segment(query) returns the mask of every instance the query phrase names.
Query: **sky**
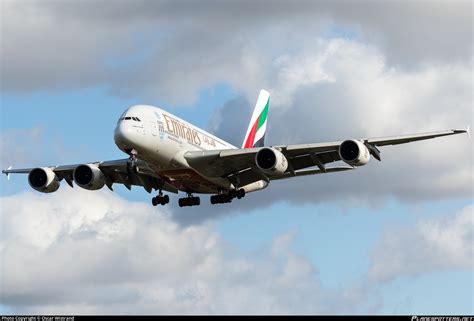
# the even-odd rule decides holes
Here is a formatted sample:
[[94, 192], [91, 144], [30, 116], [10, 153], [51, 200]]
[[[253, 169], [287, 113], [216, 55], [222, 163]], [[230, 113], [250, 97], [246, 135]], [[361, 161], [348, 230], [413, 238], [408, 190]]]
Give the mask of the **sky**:
[[[159, 106], [237, 145], [241, 145], [260, 88], [272, 93], [265, 144], [274, 145], [331, 141], [473, 127], [473, 5], [471, 1], [199, 1], [20, 1], [0, 1], [0, 167], [28, 167], [83, 163], [127, 157], [113, 143], [113, 131], [117, 120], [126, 108], [136, 103]], [[374, 160], [355, 171], [273, 182], [267, 189], [225, 205], [211, 206], [204, 195], [200, 207], [178, 208], [176, 194], [166, 207], [151, 207], [151, 195], [141, 188], [88, 191], [63, 184], [55, 194], [41, 194], [29, 188], [25, 174], [0, 179], [0, 314], [302, 314], [474, 314], [474, 231], [473, 146], [466, 134], [421, 142], [381, 148], [382, 162]]]

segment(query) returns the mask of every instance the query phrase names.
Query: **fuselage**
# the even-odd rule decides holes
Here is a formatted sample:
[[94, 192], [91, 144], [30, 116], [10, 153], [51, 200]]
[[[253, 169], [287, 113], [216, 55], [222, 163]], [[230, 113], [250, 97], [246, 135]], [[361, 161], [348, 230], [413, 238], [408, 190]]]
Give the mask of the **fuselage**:
[[192, 151], [235, 149], [236, 147], [221, 139], [160, 108], [146, 105], [137, 105], [129, 108], [119, 118], [114, 135], [115, 144], [121, 150], [129, 155], [135, 154], [138, 159], [146, 162], [151, 169], [161, 178], [183, 191], [201, 193], [217, 193], [223, 190], [229, 190], [233, 188], [227, 179], [206, 177], [195, 171], [189, 166], [184, 156], [185, 152]]

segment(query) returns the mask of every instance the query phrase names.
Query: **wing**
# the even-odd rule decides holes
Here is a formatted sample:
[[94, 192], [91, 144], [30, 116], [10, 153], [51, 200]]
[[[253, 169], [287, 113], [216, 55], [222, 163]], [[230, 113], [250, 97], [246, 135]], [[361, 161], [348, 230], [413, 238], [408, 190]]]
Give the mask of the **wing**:
[[[343, 141], [322, 143], [276, 146], [272, 147], [280, 152], [288, 159], [288, 169], [284, 174], [268, 176], [257, 168], [255, 161], [256, 153], [262, 148], [255, 148], [224, 150], [188, 152], [184, 155], [189, 165], [202, 174], [209, 177], [226, 177], [240, 186], [243, 186], [262, 179], [268, 181], [292, 177], [344, 171], [354, 169], [354, 166], [348, 166], [326, 167], [326, 164], [342, 160], [339, 154], [339, 147]], [[445, 136], [459, 134], [468, 132], [468, 130], [447, 130], [437, 132], [377, 138], [365, 138], [360, 140], [367, 148], [372, 156], [380, 161], [380, 152], [377, 147], [382, 146], [399, 144]], [[308, 169], [312, 167], [316, 169]]]
[[[90, 163], [91, 164], [97, 165], [104, 175], [105, 177], [106, 184], [112, 191], [112, 185], [115, 183], [123, 185], [130, 190], [132, 185], [141, 186], [149, 193], [154, 189], [156, 190], [161, 188], [166, 191], [177, 193], [178, 191], [175, 187], [160, 179], [150, 167], [145, 162], [138, 160], [136, 164], [136, 168], [132, 169], [129, 159], [121, 159], [119, 160], [105, 161]], [[73, 188], [73, 173], [75, 168], [83, 164], [75, 164], [73, 165], [67, 165], [48, 167], [55, 173], [59, 180], [64, 179]], [[35, 168], [14, 169], [10, 168], [1, 172], [8, 176], [14, 173], [18, 173], [27, 174]]]

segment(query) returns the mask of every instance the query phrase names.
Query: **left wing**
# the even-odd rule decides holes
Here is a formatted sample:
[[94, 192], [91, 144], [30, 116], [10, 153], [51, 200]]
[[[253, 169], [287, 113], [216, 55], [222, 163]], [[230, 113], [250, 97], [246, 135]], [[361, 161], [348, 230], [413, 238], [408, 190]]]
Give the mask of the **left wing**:
[[[188, 152], [184, 155], [189, 165], [202, 174], [209, 177], [226, 177], [242, 186], [262, 179], [267, 181], [299, 176], [353, 170], [353, 166], [326, 167], [326, 164], [341, 160], [339, 149], [343, 141], [325, 143], [290, 145], [277, 146], [271, 147], [282, 153], [288, 161], [288, 168], [284, 173], [273, 175], [267, 175], [258, 168], [255, 161], [256, 155], [262, 148], [254, 148], [223, 150]], [[469, 132], [467, 130], [460, 130], [456, 129], [436, 132], [377, 138], [367, 138], [356, 140], [366, 147], [369, 153], [380, 162], [380, 152], [377, 147], [382, 146], [400, 144]], [[318, 169], [306, 170], [311, 167], [317, 167]]]
[[[122, 159], [118, 160], [105, 161], [89, 163], [86, 165], [93, 165], [98, 167], [104, 175], [106, 186], [112, 190], [113, 183], [123, 184], [129, 191], [133, 185], [138, 186], [142, 186], [149, 194], [153, 189], [157, 190], [161, 188], [170, 192], [177, 193], [178, 191], [175, 187], [160, 179], [155, 173], [145, 162], [138, 160], [135, 168], [131, 168], [129, 159]], [[66, 165], [46, 167], [54, 172], [59, 180], [60, 181], [64, 179], [72, 188], [73, 186], [73, 173], [76, 168], [82, 164], [74, 164], [72, 165]], [[9, 176], [10, 174], [17, 173], [28, 174], [35, 168], [14, 169], [10, 168], [1, 172]]]

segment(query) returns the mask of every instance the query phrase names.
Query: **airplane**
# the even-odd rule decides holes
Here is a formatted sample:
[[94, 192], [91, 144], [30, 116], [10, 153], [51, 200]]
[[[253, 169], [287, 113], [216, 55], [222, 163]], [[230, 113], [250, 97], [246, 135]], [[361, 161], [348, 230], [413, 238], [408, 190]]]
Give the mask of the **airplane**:
[[[118, 148], [130, 157], [123, 159], [80, 164], [17, 169], [9, 168], [1, 172], [8, 176], [13, 173], [28, 174], [29, 185], [38, 192], [49, 193], [57, 191], [63, 179], [71, 187], [75, 185], [88, 190], [98, 190], [106, 186], [113, 191], [113, 184], [123, 184], [129, 191], [132, 186], [142, 186], [147, 192], [158, 191], [158, 195], [152, 198], [152, 206], [169, 204], [169, 196], [162, 192], [178, 193], [183, 191], [187, 196], [178, 200], [179, 207], [200, 205], [200, 198], [194, 194], [210, 194], [210, 204], [219, 204], [230, 203], [234, 198], [241, 199], [248, 193], [265, 189], [271, 181], [303, 176], [348, 171], [367, 164], [372, 157], [381, 162], [381, 155], [379, 147], [406, 143], [439, 137], [464, 133], [469, 134], [469, 127], [465, 130], [456, 129], [427, 133], [377, 138], [350, 139], [324, 143], [272, 146], [265, 146], [264, 142], [268, 119], [270, 96], [268, 91], [261, 89], [241, 148], [236, 147], [225, 141], [160, 108], [147, 105], [134, 105], [125, 110], [118, 120], [114, 133], [114, 141]], [[343, 165], [326, 166], [341, 161]]]

